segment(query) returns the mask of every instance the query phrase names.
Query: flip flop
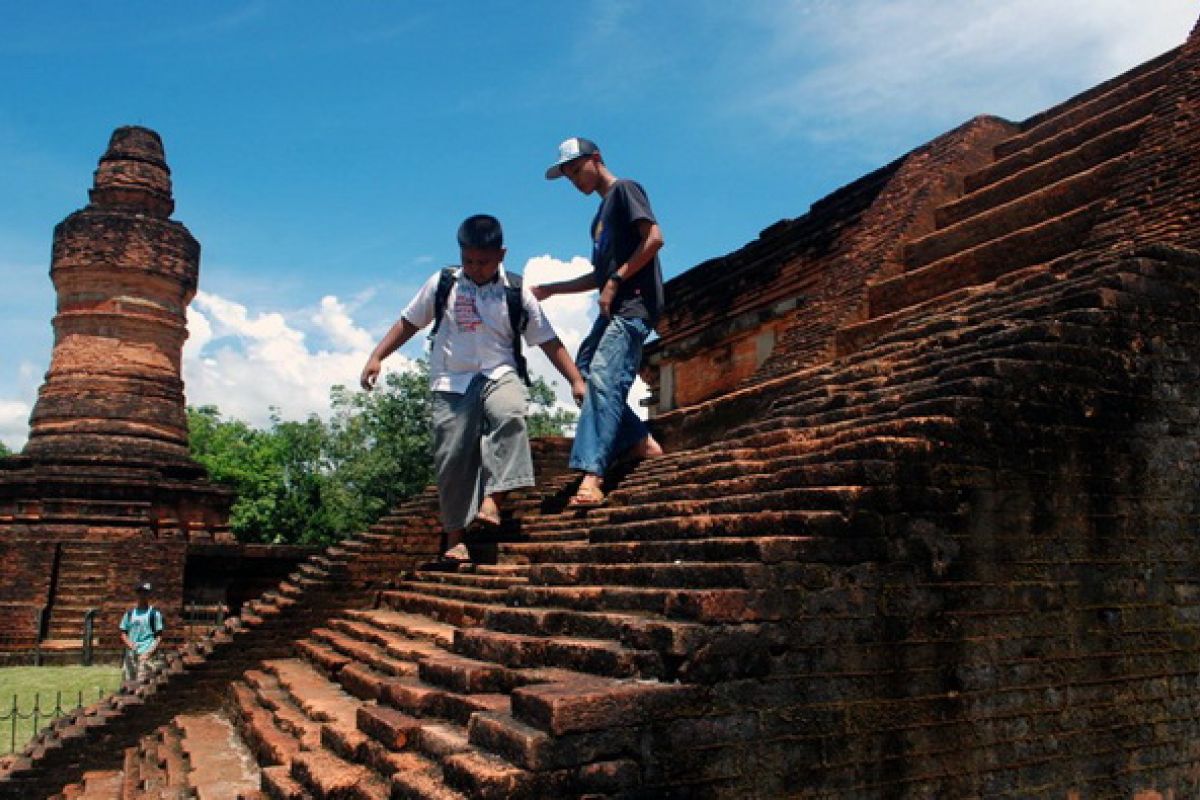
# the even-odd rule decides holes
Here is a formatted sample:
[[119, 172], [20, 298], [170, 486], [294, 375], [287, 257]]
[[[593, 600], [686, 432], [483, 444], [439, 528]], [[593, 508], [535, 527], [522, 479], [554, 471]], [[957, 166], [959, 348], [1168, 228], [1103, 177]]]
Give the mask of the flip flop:
[[488, 527], [501, 527], [502, 522], [499, 516], [494, 517], [490, 515], [486, 514], [481, 511], [475, 515], [475, 521], [480, 523]]
[[445, 551], [441, 556], [441, 560], [459, 565], [472, 563], [469, 551], [465, 544], [460, 543]]
[[591, 487], [583, 487], [581, 486], [573, 497], [568, 502], [568, 507], [579, 509], [585, 509], [599, 507], [604, 505], [606, 499], [604, 494], [600, 489]]

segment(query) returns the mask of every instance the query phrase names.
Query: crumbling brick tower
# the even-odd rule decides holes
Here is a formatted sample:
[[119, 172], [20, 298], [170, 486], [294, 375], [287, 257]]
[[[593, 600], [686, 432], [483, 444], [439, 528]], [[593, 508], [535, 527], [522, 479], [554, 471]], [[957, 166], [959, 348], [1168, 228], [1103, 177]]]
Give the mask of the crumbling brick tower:
[[209, 483], [204, 468], [190, 458], [180, 356], [187, 335], [185, 310], [197, 287], [200, 246], [183, 224], [168, 219], [174, 208], [169, 170], [158, 133], [138, 126], [117, 128], [97, 168], [89, 205], [66, 218], [55, 229], [50, 275], [56, 290], [55, 342], [50, 366], [32, 415], [29, 441], [21, 455], [0, 461], [0, 649], [19, 652], [36, 644], [78, 647], [84, 614], [95, 608], [99, 647], [113, 647], [116, 615], [128, 600], [134, 580], [154, 581], [158, 602], [170, 615], [181, 603], [187, 541], [220, 538], [226, 530], [230, 493]]

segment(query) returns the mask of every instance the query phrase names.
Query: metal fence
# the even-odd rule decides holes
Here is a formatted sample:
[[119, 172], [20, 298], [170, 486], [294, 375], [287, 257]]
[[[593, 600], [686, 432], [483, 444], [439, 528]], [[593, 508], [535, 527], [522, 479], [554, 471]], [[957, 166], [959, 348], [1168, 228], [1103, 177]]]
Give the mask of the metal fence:
[[[18, 729], [24, 731], [19, 742], [21, 747], [42, 729], [43, 725], [47, 724], [84, 706], [85, 692], [79, 689], [74, 698], [74, 705], [63, 706], [63, 691], [56, 691], [54, 707], [43, 708], [40, 693], [34, 695], [32, 708], [24, 712], [20, 710], [19, 698], [17, 694], [12, 695], [10, 710], [0, 716], [0, 731], [7, 722], [9, 729], [9, 735], [6, 742], [0, 740], [0, 748], [7, 746], [7, 750], [0, 749], [0, 754], [16, 752], [18, 748]], [[97, 688], [96, 701], [102, 699], [106, 693], [104, 689]], [[22, 726], [21, 722], [30, 722], [29, 726]], [[68, 695], [67, 700], [69, 704], [72, 698]]]

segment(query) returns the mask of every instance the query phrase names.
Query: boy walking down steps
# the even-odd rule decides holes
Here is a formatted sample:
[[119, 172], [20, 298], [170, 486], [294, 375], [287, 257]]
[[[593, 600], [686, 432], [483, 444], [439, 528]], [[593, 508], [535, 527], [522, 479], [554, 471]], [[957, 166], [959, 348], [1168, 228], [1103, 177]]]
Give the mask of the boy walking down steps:
[[445, 534], [443, 560], [467, 564], [471, 556], [464, 540], [467, 526], [473, 519], [490, 526], [499, 525], [502, 506], [509, 490], [535, 485], [525, 417], [529, 400], [521, 342], [540, 347], [570, 386], [577, 403], [583, 400], [585, 382], [531, 292], [520, 284], [520, 276], [506, 271], [501, 263], [506, 253], [500, 221], [490, 215], [475, 215], [464, 221], [457, 232], [462, 266], [439, 271], [429, 278], [375, 348], [362, 371], [360, 382], [366, 391], [375, 387], [383, 360], [432, 322], [433, 326], [430, 371], [435, 468], [441, 518]]

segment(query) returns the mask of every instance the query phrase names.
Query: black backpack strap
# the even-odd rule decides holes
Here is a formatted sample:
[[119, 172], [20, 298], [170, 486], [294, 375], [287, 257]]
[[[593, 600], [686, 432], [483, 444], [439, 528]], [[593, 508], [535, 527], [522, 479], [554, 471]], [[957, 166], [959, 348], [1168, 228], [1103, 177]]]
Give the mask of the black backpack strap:
[[431, 339], [435, 336], [441, 324], [448, 302], [448, 296], [457, 279], [457, 267], [445, 267], [441, 271], [435, 295], [435, 306], [433, 326], [429, 335]]
[[506, 272], [507, 284], [505, 290], [508, 315], [513, 334], [513, 351], [518, 375], [527, 385], [531, 385], [526, 359], [522, 354], [523, 336], [528, 324], [528, 314], [524, 306], [522, 298], [522, 276], [516, 273]]

